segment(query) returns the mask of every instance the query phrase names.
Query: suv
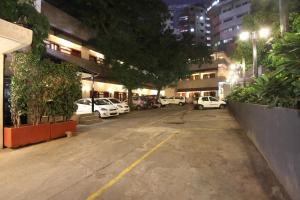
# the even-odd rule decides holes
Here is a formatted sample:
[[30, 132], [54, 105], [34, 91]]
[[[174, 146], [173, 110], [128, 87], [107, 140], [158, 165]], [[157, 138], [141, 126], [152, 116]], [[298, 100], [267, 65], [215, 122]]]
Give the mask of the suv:
[[226, 105], [226, 102], [219, 100], [214, 97], [208, 96], [204, 96], [206, 97], [201, 97], [197, 98], [193, 101], [194, 107], [195, 109], [199, 109], [201, 110], [205, 108], [217, 108], [224, 109]]
[[181, 96], [175, 96], [177, 97], [172, 97], [166, 98], [166, 101], [170, 104], [175, 104], [181, 106], [183, 106], [186, 102], [186, 98]]
[[165, 97], [161, 96], [160, 98], [159, 96], [158, 102], [160, 107], [163, 107], [169, 104], [167, 97]]

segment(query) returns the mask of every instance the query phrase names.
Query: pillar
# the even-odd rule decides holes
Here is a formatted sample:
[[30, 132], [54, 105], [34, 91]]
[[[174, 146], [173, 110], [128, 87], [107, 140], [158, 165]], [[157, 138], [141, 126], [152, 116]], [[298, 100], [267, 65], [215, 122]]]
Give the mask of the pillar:
[[3, 133], [4, 135], [3, 126], [3, 120], [4, 122], [3, 116], [4, 106], [3, 102], [4, 80], [4, 55], [2, 54], [0, 54], [0, 87], [1, 85], [0, 90], [0, 149], [4, 148], [3, 147]]

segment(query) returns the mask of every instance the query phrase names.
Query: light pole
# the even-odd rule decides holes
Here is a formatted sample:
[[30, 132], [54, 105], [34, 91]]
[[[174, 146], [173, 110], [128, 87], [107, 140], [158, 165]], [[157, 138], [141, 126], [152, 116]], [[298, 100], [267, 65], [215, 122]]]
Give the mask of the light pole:
[[288, 6], [289, 0], [279, 0], [279, 4], [280, 18], [280, 26], [281, 36], [283, 36], [283, 34], [287, 31], [288, 27]]
[[252, 67], [253, 73], [253, 77], [258, 77], [258, 70], [257, 49], [257, 39], [260, 38], [265, 38], [269, 37], [270, 33], [270, 29], [266, 28], [263, 28], [258, 31], [259, 32], [255, 31], [250, 32], [244, 31], [246, 32], [241, 32], [240, 36], [240, 40], [244, 41], [248, 41], [250, 39], [252, 43], [253, 57], [253, 69]]

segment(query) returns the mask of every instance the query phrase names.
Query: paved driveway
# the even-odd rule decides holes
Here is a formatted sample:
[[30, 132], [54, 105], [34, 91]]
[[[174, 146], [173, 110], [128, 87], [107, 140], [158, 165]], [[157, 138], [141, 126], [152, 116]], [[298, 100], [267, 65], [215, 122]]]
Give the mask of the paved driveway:
[[130, 113], [113, 119], [108, 119], [101, 123], [94, 125], [78, 127], [78, 136], [60, 139], [15, 150], [0, 150], [0, 199], [11, 200], [42, 200], [46, 199], [69, 200], [94, 199], [117, 200], [216, 200], [255, 200], [286, 199], [279, 185], [264, 160], [240, 129], [234, 119], [229, 115], [227, 110], [193, 110], [188, 106], [181, 107], [173, 106], [167, 108]]

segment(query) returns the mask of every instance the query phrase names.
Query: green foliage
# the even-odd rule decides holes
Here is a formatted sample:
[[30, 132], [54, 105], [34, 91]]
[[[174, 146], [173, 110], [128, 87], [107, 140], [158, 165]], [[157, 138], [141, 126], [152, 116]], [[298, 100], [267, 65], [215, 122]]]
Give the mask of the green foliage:
[[[85, 24], [97, 31], [97, 36], [88, 43], [95, 47], [105, 55], [105, 63], [110, 72], [111, 78], [123, 84], [129, 90], [143, 86], [143, 83], [151, 83], [159, 89], [185, 76], [188, 70], [187, 65], [189, 61], [199, 63], [208, 62], [210, 59], [210, 53], [207, 47], [203, 45], [198, 45], [192, 46], [190, 36], [185, 36], [183, 41], [177, 41], [173, 35], [171, 34], [172, 30], [165, 30], [164, 22], [169, 16], [168, 7], [160, 0], [138, 0], [140, 1], [125, 0], [121, 1], [117, 0], [93, 0], [89, 1], [83, 0], [79, 0], [66, 3], [64, 0], [47, 0], [55, 5], [63, 9], [80, 20]], [[123, 61], [121, 65], [119, 61]]]
[[40, 60], [39, 57], [31, 53], [26, 54], [24, 53], [16, 53], [10, 68], [13, 73], [11, 87], [10, 108], [11, 111], [13, 124], [16, 126], [20, 126], [20, 116], [26, 114], [30, 117], [30, 121], [34, 124], [40, 124], [42, 116], [63, 116], [65, 120], [68, 120], [76, 110], [74, 103], [79, 97], [80, 99], [81, 91], [80, 78], [77, 76], [75, 67], [69, 64], [64, 63], [60, 64], [56, 64], [48, 60]]
[[41, 55], [43, 54], [45, 49], [43, 40], [47, 38], [50, 27], [47, 17], [37, 11], [34, 6], [33, 1], [30, 0], [21, 2], [17, 0], [1, 0], [0, 5], [0, 17], [8, 21], [15, 22], [22, 25], [27, 28], [31, 29], [33, 32], [32, 51], [34, 54]]
[[277, 106], [295, 108], [300, 98], [300, 32], [299, 28], [300, 20], [300, 15], [293, 14], [292, 21], [293, 28], [290, 28], [291, 32], [285, 33], [284, 37], [274, 40], [271, 53], [269, 53], [270, 66], [269, 67], [270, 71], [255, 80], [255, 82], [244, 88], [236, 88], [231, 95], [227, 99], [235, 101], [255, 103], [273, 106]]

